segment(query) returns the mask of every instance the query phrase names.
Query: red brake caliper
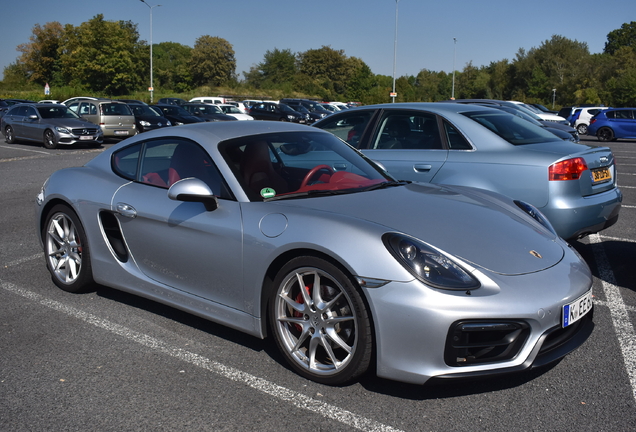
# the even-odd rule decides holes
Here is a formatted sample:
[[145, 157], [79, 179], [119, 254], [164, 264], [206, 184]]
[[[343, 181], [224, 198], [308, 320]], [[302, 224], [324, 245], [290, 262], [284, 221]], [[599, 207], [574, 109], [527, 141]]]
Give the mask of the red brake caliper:
[[[299, 293], [296, 298], [295, 301], [300, 304], [303, 304], [304, 302], [303, 298], [302, 293]], [[311, 292], [312, 284], [305, 286], [305, 290], [306, 290], [308, 295], [311, 296]], [[302, 313], [299, 312], [294, 310], [293, 315], [295, 317], [303, 317]], [[298, 324], [294, 324], [296, 328], [299, 332], [302, 332], [302, 327]]]

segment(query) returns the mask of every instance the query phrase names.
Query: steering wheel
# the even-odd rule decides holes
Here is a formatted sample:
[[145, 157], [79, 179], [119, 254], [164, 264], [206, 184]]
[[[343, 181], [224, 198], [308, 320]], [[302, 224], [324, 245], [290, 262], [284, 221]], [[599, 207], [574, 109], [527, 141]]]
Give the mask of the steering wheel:
[[334, 175], [334, 171], [329, 165], [323, 164], [320, 165], [318, 165], [313, 168], [307, 173], [302, 181], [300, 188], [306, 187], [308, 183], [315, 174], [322, 170], [330, 171], [330, 175]]

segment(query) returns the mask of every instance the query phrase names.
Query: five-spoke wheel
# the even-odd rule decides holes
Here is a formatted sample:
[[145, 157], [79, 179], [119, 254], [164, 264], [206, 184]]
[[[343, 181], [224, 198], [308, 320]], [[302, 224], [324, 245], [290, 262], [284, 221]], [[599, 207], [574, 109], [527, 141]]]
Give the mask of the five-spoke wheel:
[[82, 227], [75, 213], [69, 208], [63, 205], [57, 205], [49, 213], [44, 227], [43, 236], [46, 262], [54, 283], [63, 290], [71, 292], [82, 292], [93, 282], [87, 241]]
[[44, 147], [48, 149], [55, 149], [57, 146], [57, 140], [55, 135], [52, 130], [47, 129], [44, 133], [43, 139]]
[[11, 144], [15, 143], [15, 137], [13, 129], [11, 126], [6, 126], [5, 131], [4, 129], [5, 141], [6, 143]]
[[310, 379], [321, 383], [334, 385], [348, 382], [366, 371], [370, 363], [372, 348], [372, 340], [370, 320], [364, 301], [351, 279], [339, 267], [322, 259], [308, 256], [293, 259], [282, 268], [274, 282], [275, 290], [270, 301], [270, 323], [278, 346], [292, 367], [300, 374]]

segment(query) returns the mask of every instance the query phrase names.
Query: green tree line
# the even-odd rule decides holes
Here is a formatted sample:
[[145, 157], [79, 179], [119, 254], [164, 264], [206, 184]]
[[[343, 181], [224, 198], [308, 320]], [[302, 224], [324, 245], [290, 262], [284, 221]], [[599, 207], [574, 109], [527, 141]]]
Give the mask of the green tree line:
[[[155, 92], [168, 95], [205, 93], [229, 94], [275, 98], [299, 96], [325, 100], [359, 101], [365, 104], [389, 102], [393, 77], [374, 74], [363, 60], [327, 46], [296, 53], [288, 49], [275, 49], [266, 51], [262, 61], [240, 76], [236, 74], [235, 53], [231, 44], [223, 38], [204, 35], [197, 39], [193, 47], [173, 42], [153, 44], [153, 81]], [[636, 106], [636, 20], [608, 33], [603, 53], [591, 55], [587, 44], [556, 35], [527, 51], [521, 48], [514, 59], [494, 61], [486, 66], [476, 67], [470, 62], [454, 75], [455, 98], [479, 98], [512, 99], [558, 107], [585, 104], [603, 104], [609, 106]], [[5, 68], [0, 91], [38, 89], [46, 84], [72, 92], [109, 96], [120, 96], [143, 92], [148, 85], [150, 48], [146, 41], [140, 40], [137, 25], [129, 21], [106, 21], [101, 14], [78, 26], [53, 22], [35, 26], [29, 41], [16, 47], [20, 54], [16, 61]], [[450, 99], [453, 83], [453, 74], [422, 69], [416, 76], [402, 76], [396, 79], [397, 102], [436, 101]]]

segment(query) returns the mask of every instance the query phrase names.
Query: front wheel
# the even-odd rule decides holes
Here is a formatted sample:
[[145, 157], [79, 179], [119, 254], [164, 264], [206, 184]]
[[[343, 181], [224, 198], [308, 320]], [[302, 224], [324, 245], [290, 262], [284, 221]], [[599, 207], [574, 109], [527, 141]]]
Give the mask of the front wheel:
[[65, 205], [55, 205], [48, 214], [43, 231], [44, 249], [47, 267], [51, 274], [53, 282], [60, 288], [69, 292], [84, 292], [93, 284], [93, 280], [88, 243], [82, 226], [75, 212]]
[[607, 127], [602, 127], [604, 128], [599, 129], [597, 133], [597, 137], [599, 141], [605, 142], [614, 140], [614, 135], [613, 130]]
[[57, 148], [57, 140], [55, 135], [52, 131], [47, 129], [44, 133], [43, 139], [44, 147], [48, 149], [53, 149]]
[[15, 137], [14, 132], [11, 126], [6, 126], [4, 133], [5, 135], [5, 142], [9, 144], [11, 144], [15, 143]]
[[338, 267], [323, 259], [307, 256], [302, 256], [293, 259], [282, 268], [274, 282], [275, 289], [269, 302], [269, 316], [271, 328], [278, 347], [288, 362], [295, 371], [306, 378], [323, 384], [334, 385], [344, 384], [363, 374], [368, 368], [370, 363], [373, 343], [370, 320], [365, 302], [349, 277]]

